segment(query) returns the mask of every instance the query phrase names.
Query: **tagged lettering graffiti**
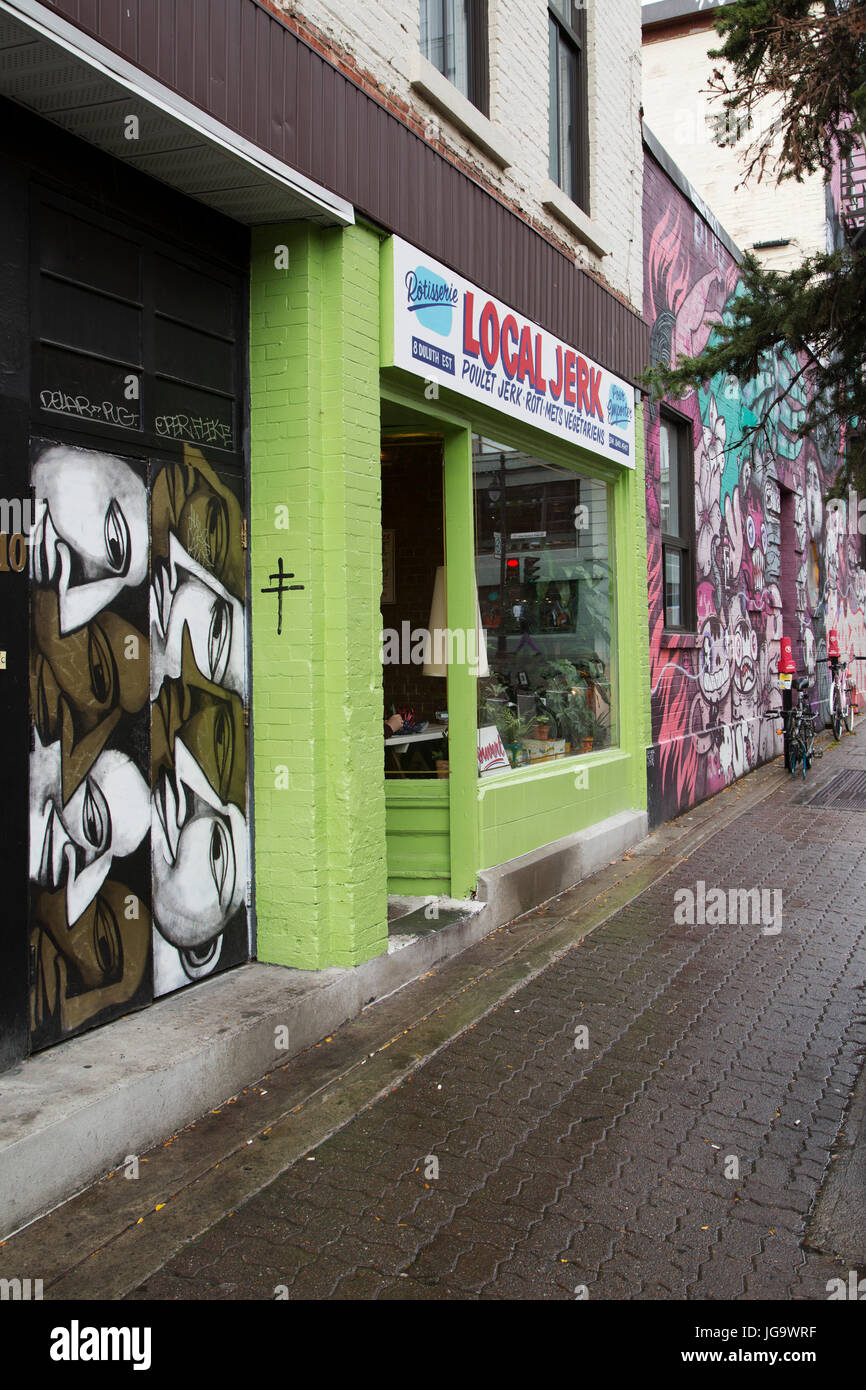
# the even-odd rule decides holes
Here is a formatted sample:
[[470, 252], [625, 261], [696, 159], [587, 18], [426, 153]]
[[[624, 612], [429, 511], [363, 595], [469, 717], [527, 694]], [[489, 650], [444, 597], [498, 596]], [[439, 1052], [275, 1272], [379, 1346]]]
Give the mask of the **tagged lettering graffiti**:
[[165, 437], [207, 444], [222, 448], [232, 448], [233, 434], [231, 426], [211, 417], [191, 416], [184, 414], [156, 416], [155, 425], [157, 433]]
[[40, 394], [40, 405], [43, 410], [77, 416], [81, 418], [95, 419], [126, 428], [140, 428], [140, 418], [138, 413], [109, 401], [93, 402], [84, 394], [73, 395], [61, 389], [45, 389]]

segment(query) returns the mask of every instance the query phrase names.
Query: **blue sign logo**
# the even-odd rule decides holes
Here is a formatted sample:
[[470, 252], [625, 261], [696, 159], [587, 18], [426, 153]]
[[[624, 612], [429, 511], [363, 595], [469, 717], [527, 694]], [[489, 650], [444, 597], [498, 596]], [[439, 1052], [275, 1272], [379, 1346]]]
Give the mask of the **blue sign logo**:
[[625, 393], [617, 384], [612, 383], [609, 392], [607, 408], [607, 416], [609, 424], [619, 428], [627, 428], [631, 420], [632, 412]]
[[405, 277], [408, 311], [417, 314], [417, 322], [431, 331], [446, 337], [451, 334], [453, 310], [458, 300], [458, 290], [437, 273], [420, 265], [414, 270], [408, 271]]

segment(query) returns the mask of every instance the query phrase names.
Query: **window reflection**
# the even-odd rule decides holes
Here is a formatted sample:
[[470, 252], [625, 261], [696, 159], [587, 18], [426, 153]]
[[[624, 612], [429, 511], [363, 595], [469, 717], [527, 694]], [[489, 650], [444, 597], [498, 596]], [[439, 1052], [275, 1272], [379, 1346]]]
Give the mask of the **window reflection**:
[[474, 438], [474, 475], [477, 555], [476, 568], [481, 617], [487, 641], [490, 676], [479, 681], [479, 729], [497, 728], [511, 767], [589, 752], [615, 742], [615, 703], [612, 697], [612, 655], [614, 647], [606, 485], [485, 439]]

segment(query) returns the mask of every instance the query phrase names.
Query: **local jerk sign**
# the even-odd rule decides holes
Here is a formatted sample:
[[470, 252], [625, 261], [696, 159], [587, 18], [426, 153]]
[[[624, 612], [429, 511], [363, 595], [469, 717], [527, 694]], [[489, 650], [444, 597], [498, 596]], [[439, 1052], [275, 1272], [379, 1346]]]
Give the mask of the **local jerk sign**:
[[481, 402], [616, 463], [634, 468], [634, 392], [632, 386], [401, 239], [392, 237], [382, 249], [391, 262], [394, 310], [392, 353], [386, 345], [384, 366], [395, 366]]

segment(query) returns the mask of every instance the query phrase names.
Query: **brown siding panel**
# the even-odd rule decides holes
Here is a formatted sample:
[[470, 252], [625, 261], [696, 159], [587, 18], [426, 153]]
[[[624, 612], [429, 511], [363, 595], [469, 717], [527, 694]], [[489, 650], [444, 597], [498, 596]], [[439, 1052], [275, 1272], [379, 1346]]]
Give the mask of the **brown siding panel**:
[[617, 373], [633, 379], [648, 359], [648, 328], [642, 319], [361, 89], [254, 0], [102, 0], [45, 0], [46, 6], [92, 34], [154, 77], [278, 158], [350, 201], [360, 212], [413, 243]]

